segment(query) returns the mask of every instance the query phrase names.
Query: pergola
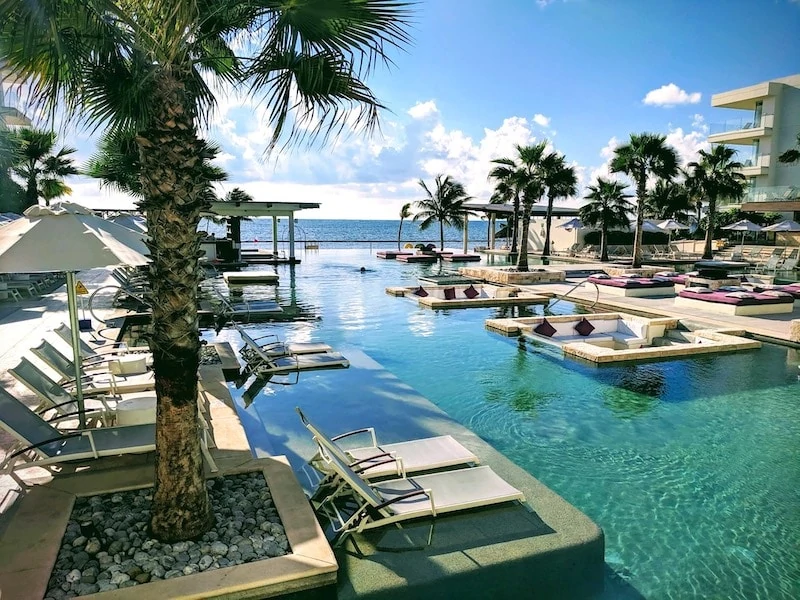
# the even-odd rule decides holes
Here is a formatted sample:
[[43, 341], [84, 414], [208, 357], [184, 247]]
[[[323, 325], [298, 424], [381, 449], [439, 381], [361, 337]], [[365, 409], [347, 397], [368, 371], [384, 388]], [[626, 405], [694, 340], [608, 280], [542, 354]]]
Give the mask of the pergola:
[[[495, 227], [495, 221], [498, 215], [502, 218], [509, 218], [513, 217], [513, 206], [508, 204], [497, 204], [469, 202], [462, 205], [468, 210], [474, 212], [481, 212], [487, 214], [490, 224], [490, 234], [489, 245], [490, 249], [494, 248], [495, 241], [494, 237]], [[579, 209], [572, 207], [560, 207], [554, 206], [552, 209], [552, 216], [557, 217], [574, 217], [579, 215]], [[547, 213], [547, 206], [540, 204], [534, 204], [531, 210], [531, 217], [539, 216], [544, 217]], [[464, 243], [466, 249], [466, 225], [465, 223], [465, 239]]]
[[237, 224], [231, 227], [234, 246], [239, 252], [241, 244], [241, 233], [238, 224], [239, 218], [246, 217], [272, 217], [273, 223], [273, 251], [277, 256], [278, 250], [277, 222], [279, 217], [289, 217], [289, 262], [295, 262], [295, 233], [294, 214], [301, 210], [319, 208], [321, 204], [310, 202], [283, 202], [265, 201], [231, 202], [218, 201], [211, 203], [211, 207], [202, 214], [222, 217], [235, 218], [232, 222]]

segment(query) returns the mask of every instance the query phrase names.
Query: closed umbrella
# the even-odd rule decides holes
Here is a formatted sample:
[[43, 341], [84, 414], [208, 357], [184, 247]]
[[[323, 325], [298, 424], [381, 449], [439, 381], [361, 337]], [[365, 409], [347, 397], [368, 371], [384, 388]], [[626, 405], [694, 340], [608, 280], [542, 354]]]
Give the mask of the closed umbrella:
[[762, 231], [775, 232], [800, 232], [800, 224], [792, 220], [785, 220], [783, 221], [763, 228]]
[[734, 231], [742, 231], [742, 238], [740, 250], [740, 254], [743, 249], [744, 238], [747, 232], [754, 231], [763, 231], [762, 227], [746, 219], [743, 219], [733, 224], [722, 227], [722, 229]]
[[76, 382], [76, 398], [80, 411], [81, 427], [85, 426], [81, 380], [81, 361], [75, 277], [75, 271], [118, 265], [142, 265], [147, 263], [148, 250], [141, 235], [131, 230], [91, 214], [88, 209], [74, 203], [61, 203], [47, 207], [33, 206], [25, 211], [24, 217], [0, 228], [0, 273], [67, 272], [67, 290]]

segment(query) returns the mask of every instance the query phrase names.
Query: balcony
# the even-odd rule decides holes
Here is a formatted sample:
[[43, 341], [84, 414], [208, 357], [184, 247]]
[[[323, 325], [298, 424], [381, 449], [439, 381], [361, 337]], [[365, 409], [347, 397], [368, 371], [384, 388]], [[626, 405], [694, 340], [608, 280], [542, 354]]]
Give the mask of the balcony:
[[765, 136], [771, 135], [774, 119], [774, 114], [763, 114], [760, 119], [756, 121], [752, 115], [742, 118], [728, 120], [724, 122], [710, 124], [709, 129], [710, 133], [709, 142], [716, 143], [751, 144], [756, 140]]
[[770, 155], [759, 155], [761, 156], [751, 157], [740, 161], [743, 165], [739, 172], [746, 177], [755, 177], [767, 174], [770, 163]]
[[800, 210], [800, 186], [768, 186], [748, 190], [740, 201], [727, 199], [720, 202], [720, 206], [741, 206], [741, 210], [766, 212], [770, 211], [787, 212]]

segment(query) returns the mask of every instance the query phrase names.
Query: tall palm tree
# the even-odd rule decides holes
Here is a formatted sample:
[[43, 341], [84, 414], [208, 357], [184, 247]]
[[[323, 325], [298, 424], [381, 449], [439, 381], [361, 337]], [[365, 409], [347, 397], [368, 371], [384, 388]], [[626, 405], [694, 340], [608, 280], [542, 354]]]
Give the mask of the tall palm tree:
[[456, 228], [463, 228], [466, 210], [462, 204], [471, 199], [467, 194], [463, 185], [450, 177], [439, 174], [435, 179], [435, 185], [433, 193], [421, 178], [418, 183], [426, 193], [426, 197], [414, 203], [419, 211], [413, 216], [413, 221], [420, 221], [420, 230], [426, 230], [434, 223], [439, 223], [440, 243], [440, 248], [444, 250], [444, 227], [448, 226]]
[[25, 190], [11, 177], [11, 171], [17, 160], [18, 139], [11, 130], [0, 128], [0, 212], [20, 212], [24, 211]]
[[800, 162], [800, 134], [798, 132], [795, 147], [788, 149], [778, 156], [781, 163], [790, 164]]
[[491, 199], [491, 203], [513, 203], [513, 212], [510, 225], [511, 229], [511, 253], [515, 255], [518, 251], [518, 242], [520, 207], [522, 189], [518, 177], [519, 167], [513, 158], [499, 158], [491, 162], [497, 166], [491, 169], [488, 178], [496, 180], [495, 189]]
[[577, 178], [574, 167], [566, 165], [565, 157], [561, 154], [553, 154], [551, 158], [545, 162], [545, 177], [544, 182], [547, 189], [547, 203], [545, 237], [542, 257], [550, 256], [552, 215], [554, 201], [559, 198], [566, 198], [575, 194], [577, 190]]
[[700, 162], [690, 162], [688, 166], [692, 171], [692, 177], [696, 180], [695, 184], [708, 203], [707, 214], [707, 225], [703, 259], [713, 259], [712, 243], [715, 232], [715, 222], [717, 201], [721, 198], [728, 198], [735, 201], [743, 197], [745, 190], [745, 178], [738, 170], [742, 168], [742, 164], [734, 159], [737, 150], [721, 144], [714, 146], [710, 151], [700, 150]]
[[401, 248], [401, 241], [402, 229], [404, 220], [409, 218], [412, 216], [411, 209], [411, 203], [405, 203], [401, 208], [399, 215], [400, 217], [400, 222], [398, 232], [398, 250], [402, 249]]
[[670, 179], [678, 173], [678, 156], [675, 150], [665, 143], [665, 136], [657, 134], [643, 133], [641, 134], [631, 134], [629, 142], [615, 149], [613, 157], [610, 164], [612, 173], [626, 173], [635, 182], [637, 206], [636, 225], [633, 254], [633, 267], [637, 268], [641, 266], [642, 260], [641, 252], [642, 244], [643, 222], [645, 209], [647, 181], [649, 177], [655, 177], [663, 179]]
[[387, 50], [407, 43], [408, 5], [397, 0], [256, 1], [252, 0], [162, 0], [156, 3], [107, 0], [41, 0], [37, 2], [0, 2], [0, 45], [8, 72], [30, 83], [38, 108], [54, 116], [57, 107], [89, 126], [134, 133], [139, 153], [141, 194], [139, 208], [146, 213], [151, 257], [149, 272], [153, 310], [150, 343], [153, 354], [158, 404], [156, 429], [155, 484], [150, 526], [155, 537], [168, 541], [197, 537], [213, 523], [205, 482], [197, 428], [197, 374], [200, 348], [197, 321], [197, 289], [200, 279], [198, 221], [207, 200], [208, 183], [202, 171], [203, 142], [198, 135], [215, 103], [214, 90], [232, 85], [263, 98], [272, 134], [268, 148], [304, 142], [322, 142], [346, 126], [369, 131], [376, 126], [381, 105], [363, 80], [377, 65], [388, 61]]
[[63, 147], [55, 152], [56, 132], [35, 129], [21, 129], [14, 134], [17, 139], [16, 160], [12, 170], [25, 181], [25, 208], [36, 205], [41, 197], [49, 206], [49, 200], [71, 192], [70, 188], [63, 183], [63, 177], [80, 174], [70, 155], [76, 152], [75, 148]]
[[235, 187], [224, 196], [224, 201], [230, 203], [234, 203], [251, 202], [254, 200], [253, 196], [248, 193], [239, 187]]
[[672, 218], [681, 221], [686, 220], [689, 213], [693, 208], [689, 191], [685, 183], [659, 179], [653, 188], [647, 192], [646, 203], [647, 216], [659, 219], [668, 219]]
[[601, 227], [601, 262], [609, 261], [607, 238], [608, 230], [615, 227], [625, 227], [629, 225], [629, 217], [633, 210], [633, 206], [628, 200], [631, 196], [624, 193], [625, 185], [620, 182], [598, 177], [595, 185], [588, 187], [589, 193], [584, 197], [590, 202], [581, 207], [579, 212], [581, 221], [586, 225], [593, 227]]

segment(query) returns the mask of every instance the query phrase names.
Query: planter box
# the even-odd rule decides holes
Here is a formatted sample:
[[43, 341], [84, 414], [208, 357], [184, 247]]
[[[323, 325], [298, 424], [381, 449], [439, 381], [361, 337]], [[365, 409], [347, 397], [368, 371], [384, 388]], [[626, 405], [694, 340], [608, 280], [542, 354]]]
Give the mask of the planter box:
[[[222, 470], [217, 476], [262, 471], [290, 545], [292, 554], [81, 597], [93, 600], [135, 600], [147, 598], [220, 599], [224, 598], [251, 599], [272, 597], [335, 585], [338, 566], [332, 551], [285, 456], [248, 461], [239, 467]], [[18, 501], [0, 545], [0, 589], [5, 597], [21, 600], [41, 600], [47, 590], [47, 586], [76, 497], [118, 492], [151, 487], [153, 477], [153, 468], [132, 467], [125, 469], [90, 471], [56, 478], [44, 485], [37, 485]]]
[[479, 267], [463, 267], [458, 270], [461, 275], [472, 277], [484, 280], [489, 282], [510, 285], [527, 285], [541, 283], [565, 281], [565, 271], [549, 271], [547, 270], [523, 272], [511, 271], [506, 269]]

